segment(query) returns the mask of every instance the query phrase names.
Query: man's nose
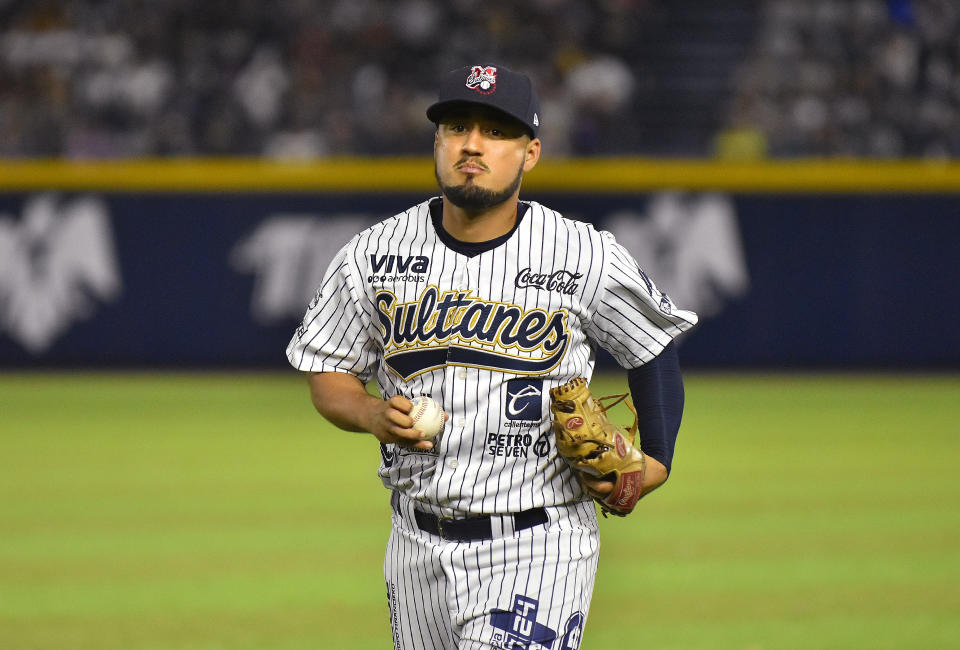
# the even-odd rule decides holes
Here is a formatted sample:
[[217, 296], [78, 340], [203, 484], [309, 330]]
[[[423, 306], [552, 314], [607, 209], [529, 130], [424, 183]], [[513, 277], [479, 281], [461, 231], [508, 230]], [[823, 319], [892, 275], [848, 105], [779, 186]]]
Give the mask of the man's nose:
[[463, 151], [477, 154], [482, 152], [483, 146], [483, 140], [482, 133], [479, 127], [474, 126], [466, 135], [462, 145]]

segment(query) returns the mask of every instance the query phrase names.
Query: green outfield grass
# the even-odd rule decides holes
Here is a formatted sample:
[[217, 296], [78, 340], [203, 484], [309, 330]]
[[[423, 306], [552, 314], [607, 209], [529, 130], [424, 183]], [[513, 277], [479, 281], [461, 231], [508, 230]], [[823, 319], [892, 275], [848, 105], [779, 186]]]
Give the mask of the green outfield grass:
[[[391, 647], [382, 573], [382, 553], [389, 527], [387, 495], [374, 473], [380, 455], [372, 437], [334, 430], [312, 411], [303, 379], [290, 375], [9, 374], [0, 377], [0, 647], [4, 650], [223, 650], [380, 649]], [[694, 375], [687, 378], [687, 409], [671, 482], [642, 502], [632, 518], [602, 520], [601, 566], [583, 649], [932, 649], [960, 647], [960, 377]]]

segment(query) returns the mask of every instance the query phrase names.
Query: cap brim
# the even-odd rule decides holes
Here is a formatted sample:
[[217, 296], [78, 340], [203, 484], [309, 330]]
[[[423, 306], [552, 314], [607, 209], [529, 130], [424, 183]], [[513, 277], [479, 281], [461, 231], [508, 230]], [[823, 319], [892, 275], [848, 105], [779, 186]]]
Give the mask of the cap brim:
[[510, 113], [499, 108], [483, 102], [473, 102], [459, 99], [441, 102], [437, 102], [427, 108], [426, 114], [429, 120], [438, 125], [444, 114], [455, 108], [477, 106], [506, 117], [513, 121], [518, 123], [528, 134], [532, 138], [537, 138], [536, 134], [524, 120]]

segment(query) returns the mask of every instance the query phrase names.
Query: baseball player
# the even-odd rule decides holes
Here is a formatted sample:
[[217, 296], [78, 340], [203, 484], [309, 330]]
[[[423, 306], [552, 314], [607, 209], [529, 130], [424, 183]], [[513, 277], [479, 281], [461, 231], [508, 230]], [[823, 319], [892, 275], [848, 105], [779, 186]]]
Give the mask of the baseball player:
[[[523, 176], [536, 165], [541, 154], [539, 101], [528, 77], [502, 67], [476, 64], [444, 75], [437, 100], [426, 113], [435, 125], [435, 172], [441, 193], [360, 233], [338, 252], [286, 351], [290, 364], [307, 373], [312, 401], [319, 413], [343, 430], [371, 433], [380, 443], [379, 477], [390, 492], [394, 519], [384, 565], [393, 641], [396, 649], [578, 648], [591, 601], [599, 544], [595, 497], [612, 493], [613, 481], [574, 470], [558, 453], [551, 424], [549, 391], [577, 377], [591, 378], [597, 345], [609, 351], [624, 369], [638, 413], [640, 437], [646, 464], [639, 496], [650, 493], [667, 479], [683, 406], [683, 385], [672, 339], [697, 323], [696, 314], [677, 308], [611, 235], [518, 196]], [[411, 399], [424, 394], [440, 402], [448, 419], [440, 436], [427, 440], [410, 418]], [[383, 400], [368, 393], [364, 385], [375, 377]]]

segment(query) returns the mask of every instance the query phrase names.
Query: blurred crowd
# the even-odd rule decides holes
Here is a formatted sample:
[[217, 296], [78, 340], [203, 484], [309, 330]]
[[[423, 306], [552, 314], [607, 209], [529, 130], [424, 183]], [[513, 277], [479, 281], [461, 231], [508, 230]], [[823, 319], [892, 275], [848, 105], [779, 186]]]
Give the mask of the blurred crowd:
[[633, 79], [628, 66], [645, 0], [524, 0], [284, 0], [275, 3], [258, 0], [0, 0], [0, 156], [63, 156], [69, 158], [204, 155], [244, 155], [301, 158], [341, 154], [423, 154], [429, 152], [433, 129], [424, 116], [440, 73], [470, 63], [501, 61], [536, 78], [550, 119], [542, 132], [556, 154], [577, 149], [573, 113], [619, 111], [630, 97]]
[[731, 84], [735, 93], [727, 119], [728, 133], [742, 136], [774, 157], [816, 156], [901, 157], [960, 157], [960, 2], [949, 0], [820, 0], [808, 1], [776, 0], [764, 2], [753, 49]]
[[[331, 0], [0, 0], [0, 157], [111, 158], [149, 156], [262, 156], [296, 160], [331, 155], [423, 154], [429, 151], [433, 128], [423, 117], [439, 73], [469, 63], [501, 62], [532, 76], [542, 96], [543, 136], [552, 155], [587, 155], [625, 152], [642, 75], [649, 16], [684, 8], [664, 0]], [[958, 5], [954, 0], [757, 0], [758, 24], [754, 47], [717, 106], [728, 106], [724, 133], [748, 135], [758, 152], [778, 156], [823, 155], [957, 155], [960, 88]]]

